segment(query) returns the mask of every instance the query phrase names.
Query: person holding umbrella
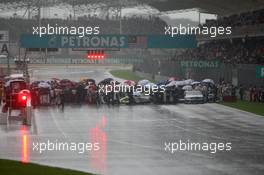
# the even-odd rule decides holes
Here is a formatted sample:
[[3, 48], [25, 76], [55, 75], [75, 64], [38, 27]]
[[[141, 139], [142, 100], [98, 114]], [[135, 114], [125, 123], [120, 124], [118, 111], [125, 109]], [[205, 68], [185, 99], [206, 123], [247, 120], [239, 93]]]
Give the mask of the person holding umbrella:
[[65, 94], [66, 90], [62, 90], [64, 91], [61, 91], [60, 96], [60, 103], [62, 111], [64, 111], [65, 98]]

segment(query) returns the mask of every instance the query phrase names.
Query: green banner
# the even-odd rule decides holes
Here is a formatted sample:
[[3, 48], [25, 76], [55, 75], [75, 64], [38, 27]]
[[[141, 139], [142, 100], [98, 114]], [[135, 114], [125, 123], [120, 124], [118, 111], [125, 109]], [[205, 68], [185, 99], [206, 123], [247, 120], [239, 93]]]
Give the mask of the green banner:
[[172, 37], [164, 35], [89, 35], [81, 37], [74, 35], [43, 35], [41, 38], [37, 35], [26, 34], [22, 34], [20, 38], [20, 43], [22, 48], [76, 48], [80, 49], [84, 48], [89, 49], [109, 49], [132, 48], [140, 48], [144, 49], [149, 48], [159, 48], [163, 49], [168, 48], [166, 49], [179, 48], [194, 48], [197, 46], [197, 42], [195, 36], [191, 35], [178, 36]]
[[80, 37], [75, 35], [44, 35], [40, 37], [36, 35], [27, 34], [23, 34], [20, 39], [21, 47], [26, 48], [127, 48], [127, 37], [123, 35], [96, 35]]
[[256, 77], [259, 78], [264, 78], [264, 66], [257, 66], [256, 69]]

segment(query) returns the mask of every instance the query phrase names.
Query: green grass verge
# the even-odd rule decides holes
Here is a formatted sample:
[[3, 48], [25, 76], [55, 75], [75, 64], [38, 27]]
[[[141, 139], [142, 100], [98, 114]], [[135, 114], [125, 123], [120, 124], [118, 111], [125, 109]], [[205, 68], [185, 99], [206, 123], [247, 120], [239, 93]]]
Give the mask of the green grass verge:
[[69, 170], [67, 169], [57, 168], [39, 165], [31, 163], [22, 163], [17, 161], [0, 159], [0, 174], [7, 175], [91, 175], [91, 174], [78, 171]]
[[223, 102], [220, 104], [238, 109], [253, 113], [255, 114], [264, 116], [264, 103], [259, 103], [255, 102], [243, 101], [239, 100], [236, 102]]
[[133, 72], [130, 70], [113, 70], [109, 72], [114, 76], [118, 78], [123, 78], [121, 79], [129, 80], [138, 81], [144, 79], [143, 77], [138, 76]]

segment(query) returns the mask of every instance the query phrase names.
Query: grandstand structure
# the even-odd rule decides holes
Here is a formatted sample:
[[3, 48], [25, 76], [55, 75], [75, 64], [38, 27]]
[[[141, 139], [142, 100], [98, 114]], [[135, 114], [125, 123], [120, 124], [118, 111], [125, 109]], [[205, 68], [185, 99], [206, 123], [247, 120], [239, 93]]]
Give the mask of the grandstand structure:
[[[180, 78], [191, 78], [200, 80], [201, 79], [210, 77], [210, 78], [219, 83], [224, 80], [226, 82], [231, 83], [236, 86], [242, 85], [249, 87], [253, 85], [259, 86], [263, 86], [264, 82], [263, 78], [259, 78], [256, 74], [257, 68], [264, 65], [264, 32], [263, 34], [264, 22], [263, 18], [264, 12], [264, 8], [251, 11], [244, 12], [237, 14], [233, 14], [229, 16], [222, 16], [215, 20], [207, 20], [203, 26], [230, 26], [234, 29], [232, 35], [226, 36], [220, 36], [213, 38], [205, 36], [196, 36], [199, 43], [198, 47], [193, 49], [188, 49], [176, 51], [174, 56], [167, 60], [160, 60], [153, 63], [153, 60], [145, 60], [145, 63], [138, 65], [137, 69], [154, 75], [157, 69], [159, 74], [169, 76], [174, 76], [176, 75]], [[204, 66], [206, 61], [209, 65], [214, 63], [214, 61], [219, 61], [218, 66]], [[156, 65], [154, 66], [148, 66], [150, 65]]]
[[[15, 13], [8, 17], [0, 18], [1, 25], [0, 30], [4, 30], [8, 29], [10, 34], [10, 43], [11, 57], [21, 59], [21, 55], [25, 55], [23, 49], [19, 49], [19, 41], [21, 34], [28, 33], [32, 33], [32, 26], [45, 26], [48, 24], [55, 26], [55, 24], [59, 26], [100, 26], [100, 34], [162, 34], [163, 28], [166, 24], [164, 21], [154, 15], [143, 18], [139, 16], [128, 17], [122, 16], [122, 8], [134, 7], [140, 5], [140, 1], [95, 1], [67, 1], [49, 0], [47, 1], [39, 0], [37, 1], [10, 1], [2, 7], [0, 2], [0, 9], [3, 13], [11, 11]], [[39, 49], [40, 53], [35, 50], [31, 51], [27, 51], [27, 56], [31, 59], [37, 59], [41, 58], [43, 60], [50, 58], [84, 58], [85, 54], [85, 51], [78, 51], [71, 49], [63, 49], [51, 50]], [[130, 54], [135, 52], [130, 52], [127, 50], [119, 50], [119, 52], [107, 52], [108, 58], [114, 58], [116, 63], [126, 55], [128, 61], [136, 55]], [[57, 5], [58, 9], [65, 8], [71, 12], [68, 15], [63, 17], [57, 15], [50, 17], [48, 16], [49, 11], [48, 9], [53, 7]], [[22, 13], [18, 14], [14, 12], [22, 10]], [[145, 8], [143, 4], [140, 8]]]

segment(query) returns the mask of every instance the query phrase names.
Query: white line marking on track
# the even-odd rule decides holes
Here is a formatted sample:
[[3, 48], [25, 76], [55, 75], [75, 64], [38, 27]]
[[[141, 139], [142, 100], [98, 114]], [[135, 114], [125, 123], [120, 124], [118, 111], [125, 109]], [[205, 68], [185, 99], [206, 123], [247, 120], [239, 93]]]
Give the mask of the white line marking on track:
[[67, 136], [63, 130], [59, 127], [59, 125], [56, 120], [54, 116], [53, 110], [52, 112], [50, 109], [51, 113], [50, 112], [52, 119], [53, 120], [55, 125], [56, 125], [56, 128], [60, 131], [64, 138], [67, 138]]

